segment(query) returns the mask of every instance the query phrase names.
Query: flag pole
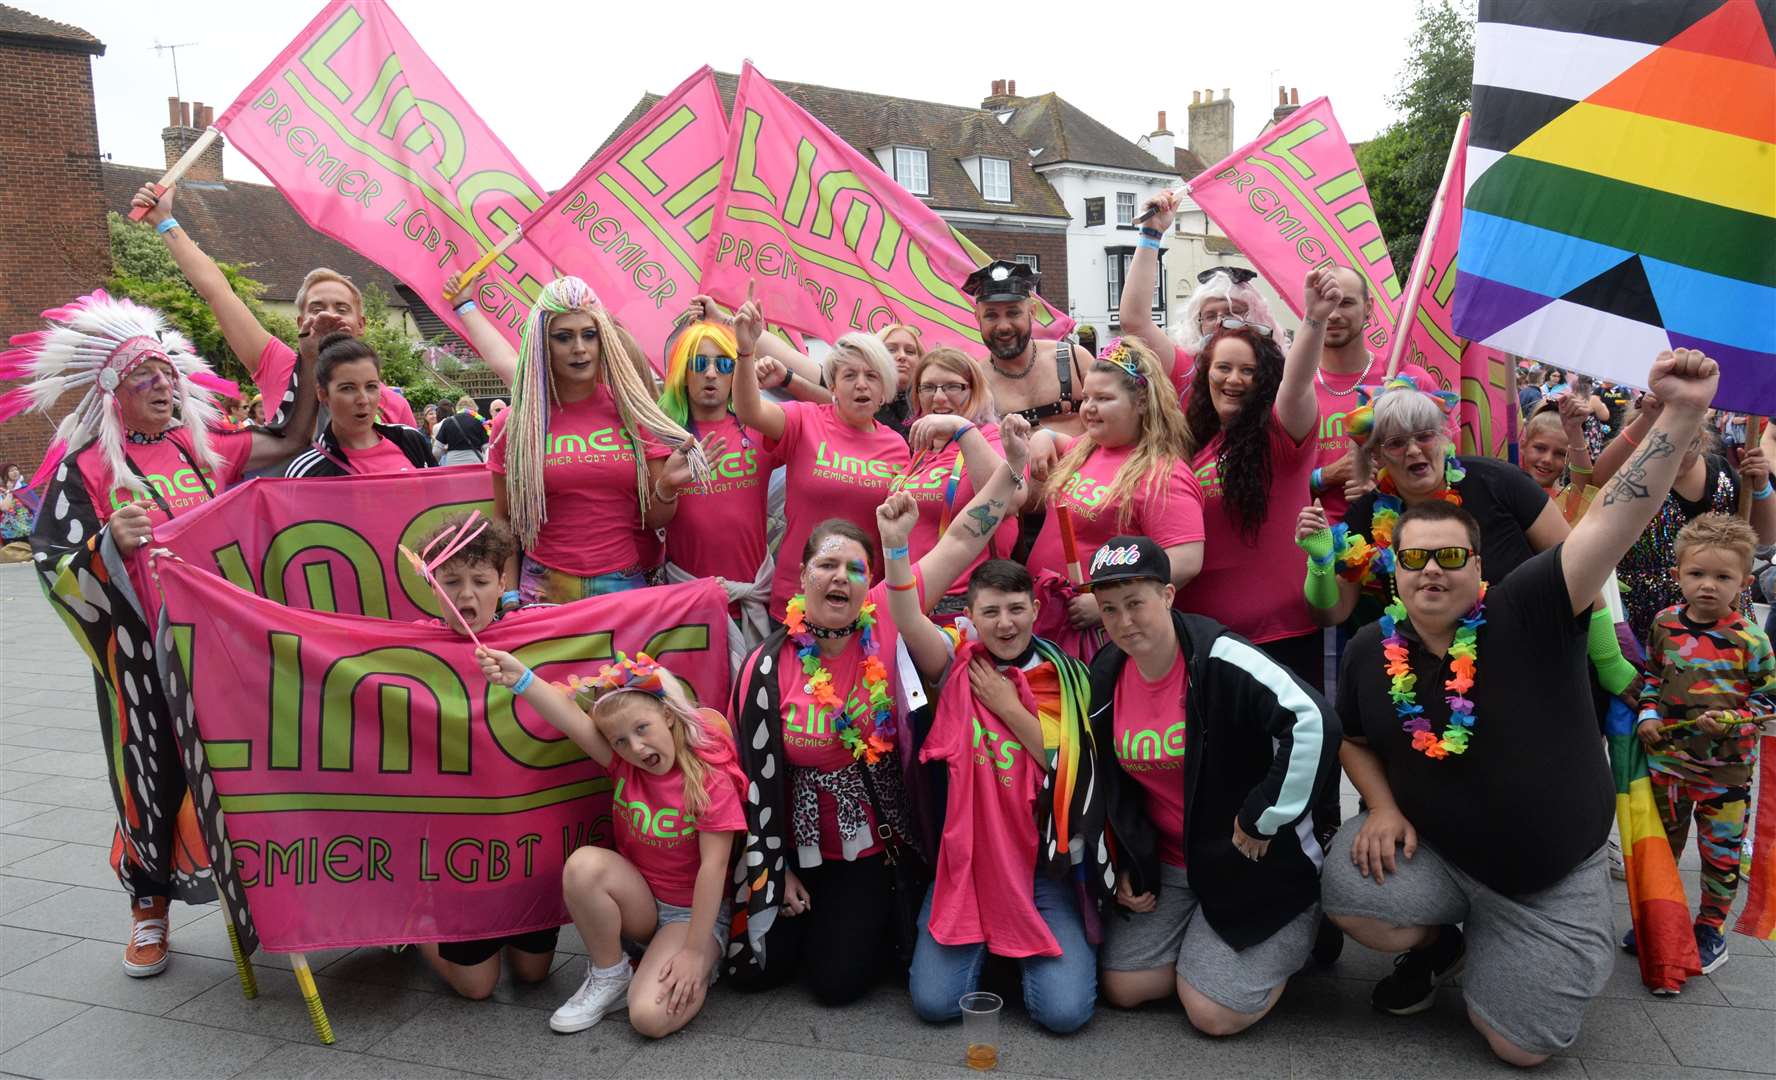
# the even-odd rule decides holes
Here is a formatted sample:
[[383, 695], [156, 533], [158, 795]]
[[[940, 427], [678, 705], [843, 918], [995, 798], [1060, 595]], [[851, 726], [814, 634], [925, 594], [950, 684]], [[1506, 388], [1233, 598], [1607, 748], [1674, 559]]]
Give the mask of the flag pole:
[[[1761, 445], [1765, 419], [1759, 416], [1747, 416], [1747, 440], [1745, 445], [1749, 448], [1755, 448]], [[1738, 516], [1742, 519], [1749, 521], [1754, 503], [1754, 495], [1748, 484], [1741, 482], [1739, 486], [1739, 504], [1737, 508]]]
[[[181, 179], [221, 134], [219, 129], [212, 125], [206, 129], [152, 187], [157, 198], [165, 193], [166, 189]], [[140, 223], [152, 207], [132, 207], [127, 215], [129, 220]]]
[[1464, 112], [1459, 119], [1444, 172], [1430, 210], [1423, 236], [1416, 252], [1406, 291], [1406, 302], [1392, 340], [1386, 371], [1386, 379], [1392, 379], [1398, 372], [1403, 359], [1410, 328], [1416, 319], [1425, 278], [1428, 272], [1429, 254], [1447, 206], [1449, 181], [1466, 138], [1471, 114]]
[[447, 302], [454, 302], [463, 289], [509, 249], [522, 237], [522, 227], [515, 228], [490, 250], [479, 258], [468, 268], [448, 281], [444, 290], [443, 299]]

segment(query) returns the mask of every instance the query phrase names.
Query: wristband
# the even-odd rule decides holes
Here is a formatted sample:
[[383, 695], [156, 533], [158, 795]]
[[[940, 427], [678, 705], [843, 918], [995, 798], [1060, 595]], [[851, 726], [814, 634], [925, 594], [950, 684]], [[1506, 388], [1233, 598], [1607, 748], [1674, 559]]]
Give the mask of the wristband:
[[948, 444], [959, 444], [961, 439], [966, 433], [974, 428], [974, 424], [965, 422], [949, 439]]
[[895, 547], [889, 547], [884, 550], [884, 555], [885, 559], [891, 561], [899, 559], [907, 559], [909, 556], [909, 545], [902, 545]]
[[176, 218], [169, 216], [155, 226], [156, 233], [163, 235], [172, 229], [182, 227]]
[[530, 669], [526, 668], [524, 672], [516, 682], [511, 686], [511, 691], [515, 696], [523, 694], [531, 685], [534, 681], [534, 672]]
[[1150, 226], [1142, 226], [1140, 229], [1141, 236], [1159, 240], [1163, 239], [1164, 234], [1159, 230]]
[[1594, 472], [1594, 468], [1568, 464], [1568, 470], [1575, 474], [1586, 475], [1590, 475]]
[[1151, 237], [1143, 235], [1137, 242], [1137, 247], [1159, 251], [1161, 248], [1159, 241]]
[[913, 581], [903, 584], [898, 584], [888, 583], [887, 587], [889, 591], [903, 592], [904, 591], [912, 591], [916, 589], [917, 585], [917, 581]]
[[1621, 437], [1631, 448], [1639, 448], [1641, 443], [1633, 437], [1631, 427], [1624, 427]]
[[1322, 492], [1325, 490], [1323, 478], [1323, 469], [1316, 467], [1312, 472], [1310, 481], [1312, 490]]
[[454, 306], [454, 310], [459, 316], [470, 310], [478, 308], [475, 300], [471, 297], [461, 301]]
[[522, 605], [522, 594], [517, 590], [508, 590], [501, 594], [499, 605], [502, 609], [513, 610]]
[[663, 504], [672, 504], [678, 502], [681, 492], [676, 491], [669, 497], [664, 494], [657, 479], [652, 486], [652, 490], [655, 500]]
[[1776, 495], [1776, 489], [1768, 478], [1762, 488], [1763, 489], [1752, 492], [1754, 500], [1763, 501], [1770, 499], [1774, 495]]
[[776, 389], [781, 390], [785, 390], [789, 388], [795, 377], [795, 372], [786, 367], [786, 371], [783, 380], [777, 385]]

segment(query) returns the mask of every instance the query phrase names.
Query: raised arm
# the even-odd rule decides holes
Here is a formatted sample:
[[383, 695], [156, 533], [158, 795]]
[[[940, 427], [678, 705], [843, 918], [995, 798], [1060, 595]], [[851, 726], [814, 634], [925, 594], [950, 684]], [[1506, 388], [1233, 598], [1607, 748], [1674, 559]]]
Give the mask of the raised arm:
[[[1162, 365], [1169, 367], [1177, 346], [1152, 319], [1152, 298], [1157, 284], [1160, 241], [1144, 232], [1129, 265], [1119, 300], [1119, 315], [1122, 334], [1139, 340], [1159, 357]], [[1176, 193], [1166, 189], [1146, 201], [1142, 209], [1154, 213], [1141, 227], [1163, 235], [1175, 218]]]
[[1657, 512], [1674, 481], [1683, 452], [1703, 418], [1720, 379], [1717, 364], [1699, 351], [1682, 349], [1660, 353], [1649, 374], [1650, 386], [1663, 404], [1658, 419], [1634, 455], [1611, 480], [1593, 506], [1565, 542], [1561, 562], [1574, 614], [1589, 609], [1613, 569]]
[[457, 312], [470, 345], [489, 368], [509, 385], [515, 380], [518, 359], [516, 349], [470, 298], [459, 298]]
[[281, 430], [251, 429], [252, 445], [245, 467], [246, 471], [266, 469], [285, 461], [308, 447], [314, 435], [319, 406], [315, 382], [316, 363], [320, 342], [339, 328], [339, 317], [329, 311], [306, 316], [299, 314], [300, 324], [296, 366], [297, 382], [294, 398], [285, 424]]
[[[919, 563], [926, 595], [934, 599], [947, 591], [967, 566], [984, 550], [989, 539], [1008, 515], [1023, 486], [1029, 435], [1029, 423], [1020, 415], [1010, 414], [1001, 421], [1001, 435], [1006, 457], [984, 484], [976, 480], [976, 495]], [[986, 441], [977, 428], [970, 427], [962, 436], [964, 455], [968, 453], [968, 440]]]
[[1333, 271], [1316, 269], [1308, 272], [1304, 285], [1305, 317], [1287, 355], [1275, 402], [1276, 413], [1292, 440], [1298, 442], [1316, 431], [1318, 419], [1318, 403], [1313, 381], [1321, 361], [1326, 321], [1344, 297]]
[[909, 493], [896, 490], [877, 508], [876, 518], [883, 554], [890, 612], [916, 666], [925, 679], [936, 682], [949, 662], [949, 653], [942, 632], [927, 616], [916, 586], [916, 578], [909, 558], [908, 543], [911, 531], [918, 518], [917, 503]]
[[756, 361], [757, 345], [763, 333], [764, 322], [761, 305], [756, 298], [753, 286], [749, 282], [747, 302], [735, 313], [733, 324], [738, 352], [732, 388], [733, 405], [736, 416], [742, 423], [759, 431], [769, 439], [776, 440], [782, 437], [787, 425], [786, 414], [780, 405], [764, 397], [760, 390]]
[[1642, 397], [1635, 417], [1604, 449], [1594, 462], [1592, 482], [1601, 489], [1642, 444], [1654, 426], [1662, 410], [1662, 403], [1655, 394], [1649, 393]]
[[[248, 369], [254, 368], [272, 336], [259, 322], [241, 298], [235, 294], [224, 273], [180, 226], [161, 231], [161, 224], [173, 217], [173, 206], [177, 184], [156, 197], [152, 185], [143, 185], [132, 199], [132, 206], [149, 208], [145, 219], [162, 235], [177, 266], [198, 295], [211, 310], [228, 346]], [[268, 397], [284, 392], [282, 387], [260, 387]]]
[[[548, 723], [570, 739], [602, 767], [609, 767], [614, 752], [591, 718], [553, 684], [535, 677], [533, 672], [511, 654], [482, 646], [475, 653], [484, 675], [490, 683], [513, 689]], [[525, 681], [529, 679], [521, 693], [516, 690], [515, 685]]]

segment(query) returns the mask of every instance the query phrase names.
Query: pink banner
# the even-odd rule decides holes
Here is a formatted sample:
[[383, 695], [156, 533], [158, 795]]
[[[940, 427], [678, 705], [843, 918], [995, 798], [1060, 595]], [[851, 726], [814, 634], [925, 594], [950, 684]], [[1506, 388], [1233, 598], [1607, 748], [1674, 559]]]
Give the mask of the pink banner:
[[1396, 275], [1360, 170], [1326, 97], [1303, 107], [1188, 183], [1190, 196], [1248, 258], [1298, 316], [1302, 316], [1302, 286], [1307, 270], [1339, 264], [1364, 275], [1374, 302], [1365, 333], [1371, 352], [1386, 357], [1393, 337], [1403, 288]]
[[[972, 301], [959, 288], [969, 274], [990, 259], [884, 172], [874, 159], [847, 144], [747, 64], [741, 77], [717, 199], [712, 239], [704, 254], [702, 288], [729, 305], [744, 299], [749, 281], [755, 280], [767, 319], [830, 342], [851, 331], [875, 331], [898, 321], [919, 326], [927, 346], [981, 344]], [[1074, 321], [1041, 302], [1035, 312], [1037, 336], [1056, 339], [1070, 330]]]
[[711, 70], [705, 66], [665, 97], [523, 222], [525, 240], [557, 265], [589, 282], [618, 320], [637, 337], [656, 367], [660, 366], [675, 317], [698, 290], [703, 243], [709, 234], [727, 139], [727, 121]]
[[1514, 458], [1517, 407], [1514, 361], [1506, 353], [1455, 335], [1451, 320], [1461, 231], [1460, 205], [1463, 192], [1467, 149], [1465, 118], [1460, 133], [1461, 147], [1445, 181], [1446, 210], [1435, 236], [1425, 235], [1420, 244], [1429, 246], [1429, 260], [1416, 315], [1410, 328], [1403, 363], [1417, 364], [1433, 374], [1444, 389], [1455, 389], [1462, 398], [1460, 414], [1461, 453]]
[[[404, 281], [458, 333], [462, 327], [442, 295], [445, 280], [491, 248], [543, 201], [541, 188], [428, 58], [386, 4], [359, 0], [333, 0], [216, 121], [233, 145], [257, 165], [311, 226], [364, 255]], [[546, 260], [520, 243], [491, 267], [475, 295], [484, 313], [514, 341], [532, 299], [553, 274]]]
[[[200, 808], [220, 885], [243, 903], [259, 941], [274, 951], [489, 937], [564, 924], [559, 875], [565, 856], [581, 844], [611, 842], [609, 782], [600, 769], [508, 692], [483, 681], [469, 640], [419, 621], [435, 604], [394, 550], [430, 533], [442, 516], [487, 504], [486, 471], [467, 467], [425, 474], [250, 482], [161, 528], [156, 542], [181, 558], [156, 557], [153, 574], [179, 670], [162, 674], [182, 731], [188, 763], [198, 763]], [[712, 580], [509, 614], [480, 634], [488, 645], [514, 652], [547, 680], [594, 672], [619, 651], [655, 654], [705, 703], [725, 702], [729, 687], [725, 595]]]

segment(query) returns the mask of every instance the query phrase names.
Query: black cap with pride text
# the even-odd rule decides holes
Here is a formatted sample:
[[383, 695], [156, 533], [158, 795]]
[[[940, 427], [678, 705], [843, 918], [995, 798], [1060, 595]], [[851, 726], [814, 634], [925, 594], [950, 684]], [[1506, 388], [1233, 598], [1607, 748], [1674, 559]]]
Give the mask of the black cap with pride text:
[[1093, 556], [1088, 572], [1090, 586], [1094, 589], [1109, 585], [1141, 580], [1151, 580], [1163, 585], [1171, 581], [1170, 561], [1157, 543], [1146, 536], [1117, 536], [1103, 544]]

